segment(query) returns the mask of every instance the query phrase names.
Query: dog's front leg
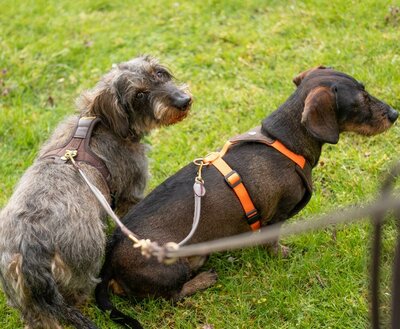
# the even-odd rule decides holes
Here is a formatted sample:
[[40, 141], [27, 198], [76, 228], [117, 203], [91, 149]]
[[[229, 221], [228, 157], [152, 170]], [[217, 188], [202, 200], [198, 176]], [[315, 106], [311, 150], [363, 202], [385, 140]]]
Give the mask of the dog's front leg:
[[280, 244], [279, 241], [275, 241], [275, 242], [268, 243], [264, 246], [270, 254], [274, 255], [275, 256], [286, 258], [289, 256], [290, 251], [290, 247]]
[[[279, 237], [276, 238], [276, 239], [266, 243], [264, 246], [268, 253], [269, 253], [275, 256], [280, 257], [286, 258], [288, 257], [290, 252], [290, 248], [286, 246], [279, 243]], [[274, 224], [275, 225], [282, 225], [283, 223], [284, 222], [279, 222]]]

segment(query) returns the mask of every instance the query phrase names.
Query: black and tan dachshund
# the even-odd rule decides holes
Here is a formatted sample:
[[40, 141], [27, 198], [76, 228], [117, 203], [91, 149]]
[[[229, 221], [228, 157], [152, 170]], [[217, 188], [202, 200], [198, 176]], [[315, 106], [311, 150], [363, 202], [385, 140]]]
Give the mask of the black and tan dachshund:
[[[304, 175], [311, 177], [311, 168], [317, 166], [323, 143], [337, 144], [341, 132], [349, 131], [369, 136], [384, 132], [396, 121], [398, 114], [393, 108], [372, 96], [366, 91], [363, 85], [350, 76], [329, 68], [317, 67], [301, 73], [293, 81], [298, 87], [288, 100], [262, 122], [261, 133], [284, 144], [291, 151], [304, 157], [310, 170]], [[139, 250], [132, 248], [132, 244], [118, 229], [111, 239], [102, 273], [102, 281], [96, 289], [96, 298], [101, 310], [111, 310], [111, 317], [123, 324], [130, 324], [129, 319], [115, 309], [110, 302], [108, 292], [110, 288], [116, 293], [137, 297], [160, 296], [177, 300], [214, 284], [217, 278], [214, 272], [198, 272], [206, 257], [194, 257], [181, 260], [170, 266], [158, 263], [156, 259], [144, 259]], [[262, 226], [285, 221], [309, 201], [310, 190], [294, 162], [273, 148], [260, 143], [248, 142], [234, 145], [224, 157], [225, 161], [239, 173], [260, 215]], [[191, 229], [194, 207], [192, 186], [198, 168], [193, 164], [189, 164], [159, 186], [134, 208], [123, 220], [130, 230], [142, 237], [148, 238], [161, 244], [171, 241], [180, 242]], [[204, 167], [203, 174], [207, 193], [203, 198], [200, 224], [190, 243], [195, 243], [216, 239], [249, 231], [249, 226], [244, 219], [243, 209], [235, 194], [214, 166]]]

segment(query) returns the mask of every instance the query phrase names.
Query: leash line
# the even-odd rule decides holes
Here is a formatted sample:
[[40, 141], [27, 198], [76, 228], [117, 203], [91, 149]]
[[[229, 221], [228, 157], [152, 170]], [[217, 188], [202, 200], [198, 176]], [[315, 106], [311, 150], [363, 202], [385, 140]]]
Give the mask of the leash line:
[[178, 243], [179, 248], [180, 247], [186, 244], [193, 236], [197, 228], [200, 221], [201, 203], [201, 199], [205, 194], [205, 189], [203, 183], [196, 180], [194, 186], [193, 185], [195, 202], [194, 213], [193, 222], [191, 230], [187, 236], [182, 241]]
[[107, 213], [114, 221], [125, 235], [133, 242], [133, 248], [141, 248], [141, 254], [147, 258], [154, 256], [161, 262], [168, 264], [175, 262], [178, 258], [168, 257], [166, 254], [167, 251], [172, 251], [177, 250], [192, 238], [198, 226], [200, 219], [201, 199], [205, 194], [204, 182], [201, 175], [203, 164], [200, 165], [197, 176], [193, 187], [195, 202], [195, 206], [193, 222], [191, 230], [187, 236], [180, 243], [169, 242], [162, 246], [155, 242], [148, 239], [142, 239], [140, 238], [125, 226], [114, 212], [106, 199], [100, 190], [93, 184], [90, 181], [81, 169], [79, 165], [74, 159], [77, 155], [77, 150], [67, 150], [61, 160], [67, 161], [69, 160], [88, 186], [96, 198]]
[[396, 210], [400, 211], [400, 194], [388, 196], [383, 199], [378, 199], [374, 202], [363, 205], [345, 208], [339, 212], [334, 212], [314, 217], [310, 220], [300, 219], [296, 222], [283, 226], [279, 224], [275, 224], [262, 229], [258, 232], [249, 232], [230, 237], [184, 246], [176, 250], [166, 250], [166, 256], [172, 258], [187, 257], [197, 255], [207, 255], [212, 253], [249, 247], [264, 244], [275, 241], [279, 238], [299, 234], [324, 228], [331, 225], [336, 225], [350, 223], [369, 217], [378, 215], [389, 210]]
[[77, 150], [66, 150], [64, 157], [63, 155], [64, 160], [70, 160], [74, 167], [79, 173], [94, 195], [106, 212], [111, 217], [121, 230], [133, 243], [133, 248], [140, 248], [143, 256], [148, 257], [152, 255], [158, 255], [161, 248], [157, 243], [153, 242], [148, 239], [141, 239], [131, 231], [122, 223], [118, 217], [111, 208], [108, 202], [104, 196], [101, 192], [96, 186], [92, 184], [88, 178], [81, 169], [74, 159], [77, 154]]

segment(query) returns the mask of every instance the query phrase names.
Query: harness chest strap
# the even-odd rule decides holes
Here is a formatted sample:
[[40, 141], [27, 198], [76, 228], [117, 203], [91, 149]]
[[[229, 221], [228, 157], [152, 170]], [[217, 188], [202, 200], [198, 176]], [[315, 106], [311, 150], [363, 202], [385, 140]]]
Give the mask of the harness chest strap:
[[110, 177], [108, 169], [102, 160], [90, 150], [89, 144], [93, 129], [101, 120], [95, 117], [80, 117], [76, 129], [70, 139], [62, 146], [56, 149], [51, 150], [42, 155], [41, 158], [51, 158], [58, 162], [63, 162], [67, 161], [64, 157], [67, 151], [76, 151], [76, 155], [73, 159], [77, 162], [84, 162], [94, 167], [100, 172], [102, 177], [103, 177], [107, 187], [110, 190], [108, 185]]
[[[203, 159], [203, 162], [212, 164], [223, 175], [226, 182], [233, 190], [238, 198], [245, 213], [246, 219], [252, 230], [257, 230], [261, 228], [261, 224], [258, 212], [254, 205], [248, 192], [243, 183], [241, 178], [239, 174], [228, 165], [222, 158], [219, 153], [213, 153]], [[224, 145], [228, 148], [232, 145], [229, 141]], [[215, 158], [211, 157], [215, 154]]]
[[245, 134], [230, 139], [219, 152], [214, 152], [205, 157], [202, 161], [206, 164], [212, 164], [224, 177], [226, 182], [233, 190], [238, 198], [245, 213], [245, 216], [248, 223], [253, 231], [260, 229], [261, 225], [260, 216], [256, 208], [253, 203], [249, 194], [241, 179], [240, 175], [228, 165], [222, 157], [224, 156], [231, 146], [240, 142], [254, 142], [261, 143], [274, 148], [294, 162], [302, 169], [304, 169], [306, 162], [305, 158], [287, 149], [283, 144], [276, 140], [271, 139], [261, 133], [260, 127], [256, 127], [251, 131]]

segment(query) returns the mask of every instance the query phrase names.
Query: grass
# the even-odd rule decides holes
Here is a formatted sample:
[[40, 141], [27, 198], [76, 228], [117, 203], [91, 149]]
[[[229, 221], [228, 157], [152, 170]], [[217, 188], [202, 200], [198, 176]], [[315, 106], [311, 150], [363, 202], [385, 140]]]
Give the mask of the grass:
[[[291, 79], [301, 71], [320, 64], [329, 65], [354, 76], [365, 83], [369, 92], [400, 109], [400, 76], [398, 72], [400, 61], [400, 45], [398, 41], [399, 16], [390, 10], [395, 1], [279, 1], [275, 0], [225, 1], [111, 1], [100, 0], [88, 1], [0, 0], [0, 92], [0, 206], [6, 203], [21, 175], [32, 162], [40, 146], [63, 117], [74, 112], [74, 100], [84, 88], [91, 88], [112, 64], [145, 53], [152, 54], [168, 65], [179, 79], [190, 85], [195, 101], [190, 117], [179, 125], [158, 130], [146, 138], [146, 142], [152, 145], [150, 190], [188, 162], [222, 145], [227, 138], [255, 126], [285, 100], [294, 89]], [[148, 328], [202, 328], [207, 324], [220, 328], [369, 328], [368, 277], [370, 225], [368, 223], [337, 228], [285, 239], [284, 243], [292, 248], [288, 259], [268, 256], [260, 247], [212, 255], [207, 267], [216, 268], [220, 278], [217, 285], [174, 306], [167, 301], [150, 299], [137, 304], [114, 297], [114, 302], [123, 310], [136, 317]], [[299, 216], [304, 217], [373, 199], [385, 174], [398, 157], [397, 144], [400, 129], [396, 126], [387, 133], [370, 139], [352, 135], [343, 135], [338, 145], [324, 147], [320, 165], [314, 171], [315, 195]], [[390, 270], [396, 227], [390, 222], [385, 229], [382, 287], [384, 321], [387, 325], [390, 302]], [[6, 329], [23, 328], [17, 312], [7, 307], [4, 296], [0, 293], [0, 327]], [[84, 310], [101, 328], [118, 328], [92, 304]]]

